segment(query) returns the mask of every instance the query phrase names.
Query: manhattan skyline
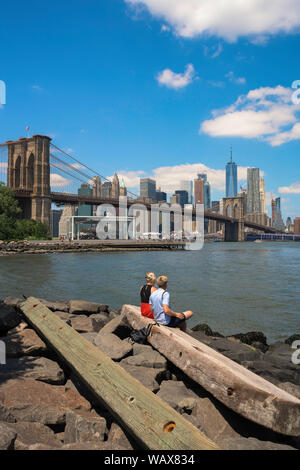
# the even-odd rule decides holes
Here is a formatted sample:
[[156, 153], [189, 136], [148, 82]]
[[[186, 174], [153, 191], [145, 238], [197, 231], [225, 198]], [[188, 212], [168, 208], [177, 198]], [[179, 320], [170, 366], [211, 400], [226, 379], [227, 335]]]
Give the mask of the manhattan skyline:
[[212, 192], [212, 201], [225, 196], [225, 166], [230, 158], [230, 146], [233, 146], [233, 159], [238, 165], [238, 186], [247, 184], [247, 167], [259, 167], [266, 184], [266, 209], [271, 214], [271, 199], [280, 196], [284, 218], [300, 216], [300, 176], [298, 123], [300, 106], [292, 103], [292, 83], [299, 78], [295, 58], [300, 42], [296, 29], [300, 23], [300, 7], [295, 3], [293, 21], [285, 10], [278, 9], [286, 16], [286, 29], [281, 28], [279, 18], [273, 17], [272, 22], [263, 21], [260, 30], [255, 29], [251, 15], [244, 18], [242, 31], [228, 20], [229, 14], [217, 25], [208, 25], [204, 34], [196, 20], [192, 29], [190, 2], [186, 2], [185, 29], [171, 13], [163, 0], [155, 10], [152, 0], [141, 2], [117, 0], [113, 2], [75, 1], [72, 9], [55, 1], [42, 9], [37, 2], [18, 3], [19, 19], [15, 17], [15, 6], [6, 4], [1, 8], [5, 20], [0, 29], [2, 60], [0, 79], [5, 81], [7, 89], [6, 103], [0, 109], [0, 141], [26, 136], [25, 126], [30, 126], [30, 134], [47, 134], [61, 147], [111, 178], [116, 170], [129, 189], [138, 192], [140, 178], [153, 177], [161, 189], [171, 194], [180, 187], [180, 180], [194, 180], [198, 173], [207, 173]]

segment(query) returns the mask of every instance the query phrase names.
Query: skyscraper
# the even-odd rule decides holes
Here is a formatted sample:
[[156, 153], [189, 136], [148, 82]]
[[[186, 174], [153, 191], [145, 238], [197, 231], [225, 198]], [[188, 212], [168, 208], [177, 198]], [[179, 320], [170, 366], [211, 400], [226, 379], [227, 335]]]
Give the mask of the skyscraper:
[[112, 186], [112, 198], [114, 199], [118, 199], [120, 194], [120, 186], [119, 179], [117, 173], [115, 173], [113, 177]]
[[127, 196], [127, 190], [124, 180], [124, 179], [123, 177], [120, 185], [120, 196]]
[[294, 234], [296, 235], [300, 235], [300, 217], [296, 217], [294, 220]]
[[247, 199], [247, 214], [261, 213], [260, 194], [260, 172], [259, 168], [248, 168], [247, 171], [248, 194]]
[[140, 181], [140, 197], [148, 198], [152, 198], [155, 202], [156, 198], [156, 181], [149, 178], [141, 178]]
[[266, 214], [266, 199], [265, 186], [265, 182], [264, 178], [260, 178], [260, 204], [261, 212], [262, 214]]
[[[79, 204], [78, 211], [78, 216], [89, 216], [93, 215], [93, 207], [92, 205], [84, 204]], [[93, 194], [93, 190], [90, 186], [89, 184], [82, 184], [80, 188], [78, 190], [78, 195], [87, 196], [92, 196]]]
[[232, 161], [232, 147], [231, 150], [231, 158], [229, 163], [227, 163], [226, 168], [226, 197], [237, 197], [237, 167], [236, 163]]
[[198, 178], [194, 180], [194, 203], [195, 205], [200, 204], [204, 204], [205, 200], [204, 189], [204, 179], [200, 176], [202, 175], [198, 174]]
[[184, 206], [184, 205], [189, 203], [188, 192], [184, 190], [176, 190], [175, 193], [175, 195], [179, 195], [179, 203], [183, 208]]
[[190, 203], [192, 204], [193, 202], [193, 181], [183, 180], [180, 183], [180, 189], [188, 192], [189, 202]]
[[278, 230], [284, 231], [285, 227], [282, 216], [281, 209], [281, 198], [279, 197], [278, 196], [275, 200], [275, 216], [274, 227]]

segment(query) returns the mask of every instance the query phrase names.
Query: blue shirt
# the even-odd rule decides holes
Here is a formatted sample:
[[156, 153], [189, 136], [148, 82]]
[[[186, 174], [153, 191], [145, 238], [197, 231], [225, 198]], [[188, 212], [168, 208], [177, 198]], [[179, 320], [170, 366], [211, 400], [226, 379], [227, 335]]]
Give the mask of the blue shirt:
[[163, 309], [163, 304], [169, 306], [170, 298], [170, 296], [168, 292], [164, 290], [160, 288], [151, 294], [149, 301], [150, 305], [152, 305], [154, 312], [154, 319], [155, 319], [157, 323], [164, 325], [168, 325], [172, 317], [166, 314], [165, 313]]

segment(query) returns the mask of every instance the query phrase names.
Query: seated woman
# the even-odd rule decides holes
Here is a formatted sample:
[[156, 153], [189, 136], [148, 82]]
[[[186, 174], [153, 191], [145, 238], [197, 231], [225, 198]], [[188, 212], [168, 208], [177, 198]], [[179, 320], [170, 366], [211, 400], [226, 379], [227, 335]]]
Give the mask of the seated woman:
[[146, 281], [145, 285], [141, 287], [140, 291], [141, 301], [141, 314], [146, 317], [154, 319], [153, 314], [150, 310], [149, 301], [151, 294], [157, 290], [154, 286], [155, 286], [156, 278], [154, 273], [150, 272], [148, 272], [145, 277]]

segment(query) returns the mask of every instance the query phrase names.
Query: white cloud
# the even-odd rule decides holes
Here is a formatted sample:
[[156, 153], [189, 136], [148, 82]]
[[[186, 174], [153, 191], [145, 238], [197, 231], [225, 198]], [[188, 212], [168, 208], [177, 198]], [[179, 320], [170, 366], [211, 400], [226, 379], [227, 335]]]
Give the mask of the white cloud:
[[175, 73], [171, 69], [166, 69], [159, 73], [157, 77], [157, 81], [161, 84], [173, 89], [178, 89], [183, 88], [190, 84], [193, 81], [195, 73], [194, 67], [192, 64], [188, 64], [184, 73], [183, 74]]
[[287, 187], [280, 187], [278, 190], [279, 193], [282, 194], [300, 194], [300, 181], [295, 183], [294, 183]]
[[281, 86], [274, 87], [276, 88], [264, 87], [252, 90], [246, 95], [242, 95], [229, 107], [225, 109], [216, 110], [212, 112], [213, 119], [207, 120], [201, 124], [200, 131], [215, 137], [220, 136], [224, 137], [229, 136], [247, 138], [258, 138], [267, 141], [273, 146], [277, 146], [289, 141], [299, 139], [300, 137], [300, 126], [297, 122], [297, 114], [300, 110], [298, 106], [292, 104], [291, 100], [292, 90]]
[[145, 6], [153, 16], [166, 22], [171, 26], [176, 34], [183, 37], [190, 38], [200, 35], [215, 36], [222, 38], [230, 42], [236, 41], [239, 37], [249, 37], [252, 41], [265, 42], [267, 36], [279, 33], [293, 33], [300, 27], [300, 5], [299, 0], [253, 0], [249, 1], [241, 0], [148, 0], [124, 0], [130, 5], [140, 10], [141, 6]]
[[235, 77], [234, 73], [235, 72], [231, 71], [227, 74], [225, 75], [226, 79], [227, 77], [229, 81], [236, 84], [244, 84], [246, 83], [246, 79], [243, 77]]
[[65, 178], [58, 174], [52, 173], [50, 176], [50, 185], [53, 187], [63, 187], [68, 186], [71, 182], [72, 181], [66, 178]]
[[[208, 178], [213, 190], [225, 191], [225, 170], [221, 169], [214, 169], [200, 163], [190, 164], [186, 164], [156, 168], [151, 173], [147, 174], [143, 171], [131, 172], [122, 171], [118, 172], [119, 178], [124, 177], [125, 184], [129, 188], [139, 188], [140, 182], [140, 178], [148, 177], [156, 180], [157, 186], [163, 188], [161, 189], [171, 195], [174, 191], [180, 188], [181, 181], [186, 180], [190, 181], [196, 179], [198, 173], [207, 173]], [[238, 179], [240, 183], [247, 179], [247, 167], [238, 167]]]

